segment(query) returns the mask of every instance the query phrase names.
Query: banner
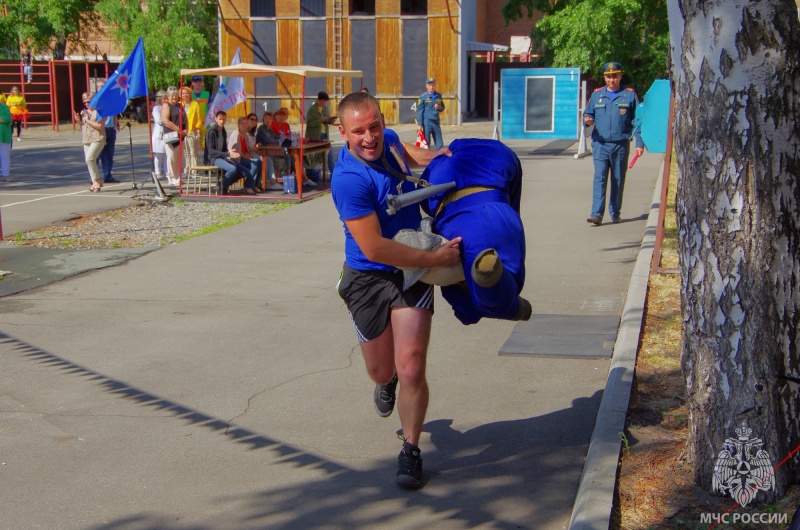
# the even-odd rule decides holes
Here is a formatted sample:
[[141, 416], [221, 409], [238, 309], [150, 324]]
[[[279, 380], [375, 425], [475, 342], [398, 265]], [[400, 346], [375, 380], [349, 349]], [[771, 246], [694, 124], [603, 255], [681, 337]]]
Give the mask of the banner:
[[94, 95], [90, 103], [91, 107], [98, 111], [99, 116], [104, 117], [113, 116], [123, 112], [127, 106], [128, 100], [140, 96], [148, 96], [148, 89], [144, 45], [141, 36], [131, 54], [117, 69], [109, 78], [99, 91]]
[[[231, 77], [223, 76], [220, 80], [219, 88], [215, 95], [213, 100], [210, 105], [205, 121], [205, 126], [207, 127], [214, 123], [216, 113], [221, 110], [226, 111], [245, 101], [246, 97], [244, 79], [240, 77]], [[230, 65], [241, 64], [240, 51], [238, 46]]]

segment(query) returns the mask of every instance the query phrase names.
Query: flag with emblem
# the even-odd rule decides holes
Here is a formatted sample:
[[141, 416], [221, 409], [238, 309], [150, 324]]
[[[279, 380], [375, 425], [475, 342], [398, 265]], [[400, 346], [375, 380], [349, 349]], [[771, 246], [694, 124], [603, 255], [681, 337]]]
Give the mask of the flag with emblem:
[[97, 110], [99, 116], [105, 117], [117, 115], [124, 111], [130, 99], [140, 96], [148, 96], [148, 89], [144, 45], [141, 36], [132, 52], [128, 57], [109, 78], [100, 90], [95, 94], [90, 103], [91, 107]]
[[[245, 90], [244, 79], [240, 77], [235, 77], [221, 76], [219, 87], [209, 108], [205, 121], [206, 128], [215, 122], [215, 116], [218, 111], [227, 111], [239, 104], [246, 101], [246, 94]], [[238, 46], [230, 65], [241, 64], [240, 50]]]

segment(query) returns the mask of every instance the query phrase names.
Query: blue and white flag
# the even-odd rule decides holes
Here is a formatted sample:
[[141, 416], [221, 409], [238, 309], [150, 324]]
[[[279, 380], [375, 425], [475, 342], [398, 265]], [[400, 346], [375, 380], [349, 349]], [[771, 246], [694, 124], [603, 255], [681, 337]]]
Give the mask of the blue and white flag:
[[122, 113], [128, 104], [128, 100], [135, 97], [148, 95], [148, 90], [144, 46], [141, 36], [132, 52], [128, 57], [109, 78], [99, 91], [95, 94], [90, 103], [91, 107], [97, 110], [99, 115], [103, 117], [113, 116]]
[[[216, 113], [221, 110], [227, 111], [242, 102], [246, 102], [246, 97], [244, 79], [240, 77], [235, 77], [221, 76], [219, 88], [216, 93], [214, 98], [208, 108], [208, 112], [205, 121], [205, 126], [207, 127], [214, 123]], [[231, 65], [241, 64], [240, 50], [237, 46]]]

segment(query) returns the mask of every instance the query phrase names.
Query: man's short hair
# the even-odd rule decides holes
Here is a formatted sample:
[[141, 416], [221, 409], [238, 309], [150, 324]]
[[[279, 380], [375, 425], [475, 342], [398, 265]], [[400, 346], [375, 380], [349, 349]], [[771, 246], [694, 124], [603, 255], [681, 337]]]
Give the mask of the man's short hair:
[[349, 94], [342, 99], [337, 108], [337, 115], [340, 123], [342, 123], [342, 118], [345, 112], [355, 110], [366, 110], [373, 106], [380, 110], [380, 105], [378, 101], [374, 96], [367, 92], [360, 92], [354, 92]]
[[324, 91], [320, 91], [318, 94], [318, 100], [323, 100], [327, 101], [330, 99], [328, 93]]
[[215, 113], [215, 117], [224, 116], [228, 117], [227, 116], [227, 113], [223, 110], [219, 110]]

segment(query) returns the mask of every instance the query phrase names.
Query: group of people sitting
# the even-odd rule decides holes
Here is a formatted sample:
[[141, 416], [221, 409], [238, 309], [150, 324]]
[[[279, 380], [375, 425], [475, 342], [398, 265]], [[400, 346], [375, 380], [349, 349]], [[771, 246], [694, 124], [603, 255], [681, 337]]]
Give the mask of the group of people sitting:
[[[192, 79], [192, 87], [172, 88], [157, 93], [152, 113], [154, 125], [152, 139], [154, 158], [154, 171], [158, 179], [166, 177], [170, 185], [179, 185], [181, 175], [189, 174], [193, 167], [201, 165], [215, 165], [223, 170], [221, 192], [226, 195], [230, 187], [239, 180], [243, 180], [242, 194], [253, 195], [265, 191], [278, 191], [284, 189], [277, 179], [283, 175], [296, 173], [294, 158], [285, 150], [282, 156], [262, 156], [256, 148], [268, 145], [288, 146], [292, 138], [292, 132], [288, 122], [289, 110], [285, 108], [262, 114], [261, 125], [255, 112], [238, 118], [235, 129], [229, 133], [225, 127], [228, 119], [226, 111], [217, 111], [213, 125], [205, 129], [204, 123], [209, 101], [208, 92], [204, 91], [202, 77], [197, 76]], [[316, 182], [304, 176], [303, 187], [316, 188]], [[261, 173], [265, 163], [267, 180], [262, 187]], [[179, 151], [183, 145], [183, 167], [181, 167]]]
[[[271, 145], [279, 145], [286, 147], [291, 144], [292, 133], [287, 121], [289, 110], [283, 107], [274, 113], [266, 112], [262, 115], [262, 123], [258, 126], [258, 117], [254, 112], [237, 119], [237, 127], [229, 135], [225, 127], [228, 114], [224, 111], [217, 111], [214, 124], [210, 126], [205, 136], [205, 155], [208, 163], [221, 168], [224, 174], [222, 184], [222, 193], [227, 195], [230, 185], [244, 178], [243, 193], [251, 195], [265, 191], [283, 190], [278, 181], [277, 174], [296, 174], [294, 158], [284, 149], [284, 155], [262, 157], [256, 147]], [[266, 163], [267, 182], [262, 189], [260, 177], [263, 163]], [[306, 176], [303, 182], [303, 187], [314, 188], [318, 185]]]

